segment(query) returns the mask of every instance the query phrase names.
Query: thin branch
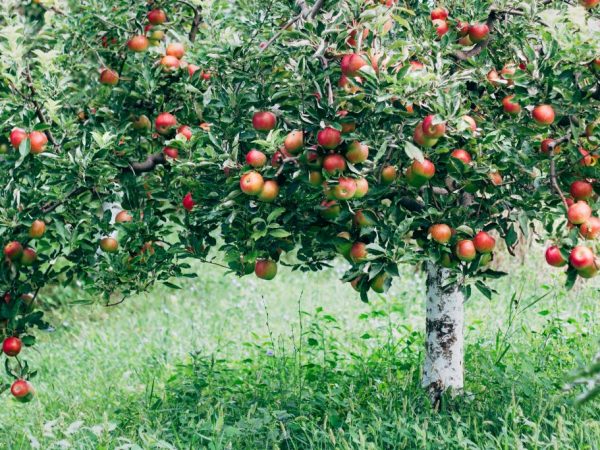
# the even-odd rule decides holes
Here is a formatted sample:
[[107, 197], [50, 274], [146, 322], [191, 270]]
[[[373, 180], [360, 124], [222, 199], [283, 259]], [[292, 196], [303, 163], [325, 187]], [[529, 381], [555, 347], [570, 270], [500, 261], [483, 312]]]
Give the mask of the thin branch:
[[[27, 99], [33, 104], [35, 111], [37, 117], [42, 124], [51, 125], [46, 118], [42, 109], [36, 98], [37, 94], [36, 90], [34, 86], [29, 67], [27, 66], [25, 70], [25, 75], [27, 83], [29, 89], [31, 94]], [[59, 145], [55, 138], [50, 130], [45, 130], [45, 133], [48, 139], [54, 147], [56, 151], [59, 149]]]
[[65, 203], [65, 201], [72, 197], [76, 196], [88, 190], [93, 190], [93, 188], [85, 187], [80, 187], [75, 189], [70, 192], [61, 200], [56, 202], [48, 203], [41, 207], [41, 213], [47, 214], [53, 211], [60, 206]]
[[548, 147], [548, 151], [550, 158], [550, 179], [551, 185], [555, 192], [559, 195], [564, 206], [568, 211], [568, 203], [566, 198], [559, 185], [557, 178], [556, 166], [554, 158], [554, 148], [570, 139], [571, 134], [570, 132], [561, 138], [554, 141]]
[[176, 0], [176, 2], [188, 6], [193, 11], [194, 15], [191, 29], [189, 33], [188, 38], [190, 42], [194, 42], [196, 38], [198, 30], [200, 26], [202, 19], [201, 14], [202, 10], [200, 6], [195, 6], [189, 2], [185, 0]]

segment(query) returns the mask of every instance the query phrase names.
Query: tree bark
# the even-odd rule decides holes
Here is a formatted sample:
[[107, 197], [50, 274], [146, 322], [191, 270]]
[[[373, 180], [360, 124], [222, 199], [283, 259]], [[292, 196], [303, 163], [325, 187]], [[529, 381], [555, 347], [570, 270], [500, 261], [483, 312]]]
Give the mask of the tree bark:
[[452, 394], [457, 394], [462, 391], [464, 384], [464, 297], [458, 284], [453, 284], [446, 286], [450, 271], [432, 263], [427, 263], [426, 334], [426, 347], [422, 385], [428, 392], [433, 404], [437, 408], [444, 393], [448, 391]]

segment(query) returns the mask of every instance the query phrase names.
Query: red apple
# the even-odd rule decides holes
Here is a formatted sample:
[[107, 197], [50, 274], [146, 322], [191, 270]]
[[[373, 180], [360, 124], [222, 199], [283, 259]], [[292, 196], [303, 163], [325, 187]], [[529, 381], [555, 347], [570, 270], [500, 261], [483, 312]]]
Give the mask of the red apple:
[[20, 379], [13, 382], [11, 386], [11, 393], [15, 399], [20, 402], [25, 403], [31, 401], [35, 395], [35, 391], [32, 385], [27, 380]]
[[101, 70], [100, 77], [100, 84], [111, 85], [115, 86], [114, 85], [118, 84], [119, 78], [119, 74], [111, 69], [105, 68]]
[[362, 242], [355, 242], [352, 246], [350, 252], [350, 257], [353, 262], [357, 263], [366, 260], [368, 256], [368, 252], [366, 244]]
[[[514, 81], [510, 78], [516, 73], [516, 66], [513, 64], [508, 64], [504, 66], [500, 72], [500, 77], [501, 75], [502, 79], [506, 81], [506, 86], [510, 87], [514, 85]], [[506, 75], [510, 76], [507, 79]]]
[[555, 246], [551, 246], [546, 249], [545, 256], [546, 260], [549, 265], [555, 267], [561, 267], [567, 264], [567, 262], [560, 251], [559, 247]]
[[560, 153], [561, 149], [560, 147], [555, 144], [555, 140], [550, 138], [546, 138], [541, 142], [540, 147], [541, 152], [547, 154], [550, 152], [550, 148], [553, 147], [553, 149], [552, 154], [556, 154]]
[[501, 79], [498, 73], [495, 69], [493, 69], [489, 71], [487, 75], [487, 79], [493, 86], [497, 86], [501, 83]]
[[350, 77], [354, 77], [359, 75], [362, 68], [367, 65], [366, 61], [361, 55], [357, 54], [350, 54], [346, 60], [342, 62], [342, 70], [343, 74]]
[[116, 215], [115, 220], [116, 223], [125, 223], [132, 222], [134, 218], [130, 215], [128, 211], [124, 210], [122, 210]]
[[575, 225], [579, 225], [584, 223], [590, 218], [592, 214], [592, 210], [588, 204], [584, 201], [579, 200], [568, 208], [567, 215], [569, 222]]
[[451, 240], [452, 236], [452, 229], [448, 225], [444, 224], [433, 224], [429, 229], [429, 233], [434, 241], [441, 244], [446, 244]]
[[23, 248], [21, 244], [16, 241], [12, 241], [5, 245], [3, 252], [5, 257], [10, 261], [14, 261], [19, 258], [20, 258], [23, 252]]
[[437, 35], [441, 38], [443, 36], [449, 31], [449, 27], [447, 22], [444, 20], [438, 19], [436, 19], [431, 22], [436, 30]]
[[580, 232], [584, 238], [592, 240], [600, 237], [600, 219], [596, 217], [591, 217], [580, 226]]
[[109, 237], [105, 237], [100, 240], [100, 248], [105, 252], [109, 253], [113, 253], [117, 252], [118, 248], [118, 242], [115, 238]]
[[458, 21], [457, 20], [456, 27], [457, 31], [459, 35], [459, 36], [463, 36], [463, 37], [467, 35], [469, 31], [470, 25], [468, 22]]
[[497, 171], [492, 171], [494, 172], [490, 172], [489, 177], [493, 185], [498, 186], [502, 185], [503, 183], [503, 178], [501, 174]]
[[23, 250], [20, 261], [23, 266], [31, 266], [35, 262], [37, 258], [37, 254], [35, 250], [31, 248], [28, 247]]
[[438, 141], [438, 139], [434, 138], [427, 137], [424, 133], [423, 126], [422, 128], [422, 122], [416, 125], [413, 137], [413, 139], [416, 144], [420, 146], [426, 147], [428, 148], [434, 146]]
[[321, 204], [319, 209], [320, 213], [323, 218], [328, 220], [332, 220], [338, 217], [341, 212], [341, 208], [339, 204], [334, 200], [328, 201], [324, 200]]
[[441, 122], [435, 115], [429, 115], [425, 117], [422, 123], [422, 128], [424, 136], [428, 138], [438, 139], [444, 135], [446, 130], [446, 126], [445, 122]]
[[346, 161], [341, 155], [337, 154], [329, 154], [324, 158], [323, 163], [323, 169], [330, 174], [335, 174], [343, 172], [346, 168]]
[[258, 278], [265, 280], [270, 280], [274, 279], [277, 273], [277, 265], [275, 261], [268, 259], [260, 259], [255, 262], [255, 273]]
[[251, 166], [255, 168], [260, 168], [266, 165], [267, 159], [266, 155], [262, 152], [256, 149], [252, 149], [247, 153], [246, 158], [246, 163]]
[[196, 65], [192, 64], [188, 64], [187, 68], [189, 76], [192, 77], [196, 71], [200, 70], [200, 67]]
[[340, 145], [341, 141], [341, 132], [331, 127], [326, 127], [318, 132], [317, 140], [320, 145], [326, 149], [334, 149]]
[[165, 12], [159, 9], [154, 9], [150, 11], [149, 11], [147, 15], [148, 20], [151, 24], [155, 25], [159, 25], [164, 23], [167, 19]]
[[485, 231], [479, 231], [472, 240], [476, 250], [480, 253], [490, 253], [494, 250], [495, 246], [495, 239]]
[[534, 108], [532, 112], [532, 116], [535, 122], [541, 125], [550, 125], [554, 122], [555, 118], [555, 113], [553, 109], [550, 105], [539, 105]]
[[355, 179], [356, 185], [356, 191], [354, 195], [354, 198], [362, 198], [367, 194], [369, 187], [367, 179], [363, 177], [362, 177]]
[[18, 128], [13, 128], [13, 129], [10, 134], [9, 138], [12, 146], [16, 149], [18, 149], [22, 141], [26, 139], [27, 137], [27, 133], [25, 130]]
[[580, 0], [580, 4], [586, 8], [586, 9], [590, 9], [600, 4], [600, 0]]
[[175, 42], [167, 45], [166, 51], [166, 55], [168, 56], [172, 56], [178, 59], [179, 60], [183, 57], [185, 53], [185, 49], [183, 44], [181, 43]]
[[464, 115], [460, 118], [469, 125], [469, 129], [473, 132], [476, 132], [477, 130], [477, 125], [476, 121], [470, 116], [468, 115]]
[[521, 107], [519, 103], [511, 101], [514, 99], [515, 95], [514, 94], [506, 97], [502, 100], [502, 104], [505, 112], [508, 114], [513, 115], [517, 115], [521, 111]]
[[183, 135], [186, 139], [186, 140], [190, 140], [192, 137], [192, 131], [190, 127], [186, 125], [181, 125], [177, 130], [177, 134], [179, 134]]
[[258, 195], [258, 199], [264, 202], [272, 202], [276, 199], [279, 194], [280, 189], [277, 181], [273, 180], [265, 180], [262, 189]]
[[148, 48], [150, 43], [146, 36], [139, 35], [133, 37], [128, 41], [127, 45], [130, 50], [136, 52], [145, 52]]
[[570, 252], [569, 262], [575, 269], [580, 270], [595, 265], [595, 257], [593, 252], [590, 248], [582, 246], [577, 246]]
[[258, 112], [254, 113], [252, 120], [253, 126], [256, 130], [261, 131], [269, 131], [275, 128], [277, 119], [275, 115], [271, 112], [267, 112], [263, 111], [264, 112]]
[[168, 157], [174, 159], [178, 159], [178, 149], [171, 147], [169, 147], [167, 146], [163, 148], [163, 153]]
[[350, 163], [355, 164], [361, 163], [367, 160], [369, 154], [369, 150], [368, 146], [357, 141], [355, 141], [349, 145], [345, 155], [346, 158]]
[[161, 58], [160, 63], [164, 70], [169, 71], [174, 71], [180, 68], [180, 61], [177, 57], [170, 55], [166, 55]]
[[45, 133], [40, 131], [33, 131], [29, 134], [30, 146], [30, 152], [33, 154], [38, 154], [44, 152], [48, 139]]
[[191, 211], [195, 205], [196, 204], [194, 200], [193, 199], [191, 192], [188, 192], [183, 198], [182, 203], [183, 207], [188, 211]]
[[264, 185], [264, 180], [261, 174], [255, 171], [251, 171], [246, 173], [241, 177], [240, 182], [240, 187], [243, 192], [248, 195], [258, 195], [261, 191]]
[[435, 174], [435, 165], [429, 160], [425, 159], [422, 163], [416, 160], [412, 162], [411, 169], [412, 173], [416, 176], [423, 178], [427, 180], [431, 179]]
[[22, 348], [22, 341], [17, 337], [11, 336], [6, 338], [3, 342], [2, 350], [6, 355], [10, 357], [14, 357], [18, 355]]
[[338, 183], [333, 189], [333, 195], [336, 199], [341, 200], [347, 200], [351, 199], [354, 195], [356, 191], [357, 187], [355, 179], [345, 177], [341, 177], [338, 179]]
[[591, 183], [581, 180], [577, 180], [571, 184], [570, 189], [570, 193], [572, 197], [576, 200], [588, 200], [593, 194], [593, 187]]
[[489, 34], [489, 28], [487, 24], [472, 24], [469, 29], [469, 37], [473, 43], [478, 43], [483, 41], [487, 39]]
[[177, 124], [177, 120], [175, 116], [169, 113], [164, 112], [158, 115], [155, 121], [155, 127], [158, 132], [162, 134], [165, 134], [169, 132], [171, 128], [175, 127]]
[[456, 255], [459, 260], [468, 262], [474, 260], [476, 256], [476, 249], [472, 240], [461, 240], [456, 244], [455, 251]]
[[294, 155], [300, 152], [304, 145], [303, 138], [303, 131], [294, 130], [287, 135], [284, 141], [284, 146], [290, 154]]
[[451, 157], [455, 158], [461, 161], [465, 164], [469, 165], [472, 161], [472, 159], [470, 155], [466, 150], [462, 149], [456, 149], [451, 153]]
[[448, 18], [449, 14], [448, 10], [446, 8], [442, 7], [437, 7], [432, 10], [430, 14], [431, 20], [445, 20]]
[[29, 233], [28, 234], [30, 238], [34, 239], [38, 239], [42, 237], [45, 233], [46, 229], [46, 225], [44, 221], [40, 220], [34, 220], [29, 229]]
[[386, 185], [388, 185], [394, 182], [397, 177], [397, 168], [394, 166], [386, 166], [382, 168], [381, 175], [381, 182]]

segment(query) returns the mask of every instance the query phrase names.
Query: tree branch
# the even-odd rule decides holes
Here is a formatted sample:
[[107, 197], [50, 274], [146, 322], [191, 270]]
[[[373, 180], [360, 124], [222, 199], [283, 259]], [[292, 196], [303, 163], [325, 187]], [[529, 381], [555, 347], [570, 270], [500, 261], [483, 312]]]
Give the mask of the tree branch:
[[145, 161], [131, 163], [128, 167], [123, 169], [123, 172], [128, 172], [130, 169], [134, 175], [138, 175], [144, 173], [152, 171], [157, 165], [166, 163], [166, 158], [162, 152], [157, 152], [149, 155]]
[[550, 159], [550, 182], [553, 189], [560, 197], [563, 204], [567, 210], [569, 206], [566, 198], [560, 187], [557, 177], [556, 166], [554, 158], [554, 148], [570, 139], [571, 134], [570, 132], [561, 138], [554, 141], [548, 147], [548, 151]]
[[66, 195], [62, 200], [55, 202], [51, 203], [47, 203], [41, 207], [41, 213], [47, 214], [53, 211], [57, 208], [63, 204], [70, 198], [78, 195], [88, 190], [93, 190], [93, 188], [86, 187], [82, 186], [73, 190]]
[[[33, 104], [35, 111], [37, 117], [42, 124], [51, 125], [47, 120], [40, 105], [36, 99], [37, 94], [36, 90], [34, 86], [29, 67], [27, 66], [25, 70], [25, 76], [27, 83], [29, 89], [31, 94], [29, 97], [24, 96]], [[59, 150], [59, 145], [55, 138], [50, 130], [45, 130], [45, 133], [48, 139], [56, 150]]]
[[195, 6], [189, 2], [185, 0], [176, 0], [177, 2], [187, 6], [193, 11], [194, 15], [191, 29], [189, 33], [188, 38], [190, 42], [194, 42], [196, 38], [198, 30], [202, 20], [201, 14], [202, 10], [200, 6]]

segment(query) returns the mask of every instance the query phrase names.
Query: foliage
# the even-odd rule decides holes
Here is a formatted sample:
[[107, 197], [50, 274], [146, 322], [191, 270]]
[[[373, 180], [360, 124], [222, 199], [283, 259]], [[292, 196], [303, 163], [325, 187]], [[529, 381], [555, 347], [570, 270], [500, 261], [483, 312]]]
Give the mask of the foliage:
[[[458, 262], [454, 243], [472, 238], [479, 230], [492, 231], [512, 250], [519, 232], [529, 235], [532, 222], [542, 221], [549, 236], [557, 239], [565, 256], [582, 240], [577, 227], [569, 228], [563, 218], [566, 201], [562, 193], [576, 179], [597, 180], [597, 134], [588, 127], [598, 121], [598, 12], [560, 2], [525, 2], [516, 10], [509, 1], [446, 2], [453, 18], [490, 24], [490, 37], [470, 50], [460, 50], [455, 29], [439, 38], [430, 19], [430, 5], [420, 2], [382, 4], [371, 1], [315, 2], [221, 1], [136, 4], [93, 0], [51, 3], [8, 0], [0, 16], [2, 87], [0, 94], [0, 126], [5, 137], [16, 127], [46, 134], [47, 150], [37, 154], [33, 139], [24, 139], [14, 151], [6, 140], [0, 165], [0, 241], [34, 247], [38, 257], [31, 266], [6, 259], [0, 270], [0, 292], [5, 292], [1, 313], [6, 335], [21, 335], [31, 345], [30, 328], [47, 326], [33, 305], [42, 286], [78, 282], [88, 292], [100, 292], [113, 304], [158, 282], [177, 288], [172, 278], [193, 276], [188, 259], [210, 260], [213, 247], [223, 253], [227, 267], [240, 276], [252, 271], [257, 260], [269, 259], [299, 270], [321, 270], [341, 252], [355, 262], [342, 278], [352, 282], [363, 298], [378, 279], [387, 290], [401, 263], [415, 264], [430, 260], [450, 266], [468, 295], [473, 286], [489, 297], [493, 293], [486, 281], [504, 274], [489, 269], [490, 255], [480, 251], [472, 262]], [[366, 197], [334, 200], [341, 211], [325, 211], [322, 201], [343, 182], [340, 177], [309, 163], [330, 153], [317, 143], [318, 132], [327, 126], [347, 131], [336, 151], [344, 153], [355, 139], [370, 148], [368, 161], [348, 167], [345, 178], [367, 180], [370, 188]], [[240, 178], [249, 170], [244, 157], [251, 148], [258, 148], [273, 161], [260, 171], [263, 178], [276, 181], [280, 190], [275, 202], [263, 201], [240, 192]], [[186, 66], [172, 71], [160, 63], [167, 43], [157, 38], [147, 52], [135, 53], [126, 44], [134, 35], [165, 30], [168, 43], [184, 42]], [[428, 115], [435, 115], [434, 124], [446, 123], [446, 133], [434, 147], [418, 148], [410, 139]], [[175, 115], [179, 124], [193, 127], [190, 141], [174, 130], [144, 129], [142, 116], [154, 121], [164, 111]], [[280, 149], [287, 132], [303, 130], [305, 151], [300, 155], [283, 154]], [[428, 158], [437, 168], [434, 178], [412, 182], [406, 169]], [[270, 132], [258, 131], [251, 126], [253, 113], [266, 110], [276, 113], [278, 126]], [[536, 125], [529, 114], [535, 105], [550, 104], [558, 116], [551, 126]], [[362, 52], [362, 71], [342, 77], [339, 60], [349, 52]], [[441, 245], [429, 238], [429, 226], [441, 222], [456, 230], [449, 244]], [[147, 10], [165, 8], [169, 21], [145, 31]], [[523, 109], [513, 117], [502, 112], [501, 100], [510, 93]], [[29, 239], [27, 230], [34, 220], [44, 220], [48, 229], [41, 239]], [[563, 150], [556, 155], [539, 151], [541, 140], [552, 136]], [[120, 75], [117, 85], [100, 84], [98, 72], [106, 67]], [[596, 271], [595, 256], [585, 272], [567, 268], [569, 284]], [[509, 69], [498, 87], [487, 83], [485, 75], [504, 66]], [[467, 148], [475, 163], [466, 165], [449, 155], [457, 148]], [[392, 165], [403, 174], [388, 185], [381, 172]], [[351, 243], [365, 243], [367, 258], [347, 253]], [[119, 240], [116, 253], [98, 243], [108, 235]], [[133, 220], [115, 224], [115, 211], [128, 210]], [[325, 181], [325, 188], [308, 183], [310, 174]], [[17, 377], [31, 376], [18, 360]], [[476, 120], [476, 132], [463, 117], [467, 115]], [[189, 192], [194, 204], [179, 205]], [[362, 224], [355, 216], [360, 210], [368, 220]]]

